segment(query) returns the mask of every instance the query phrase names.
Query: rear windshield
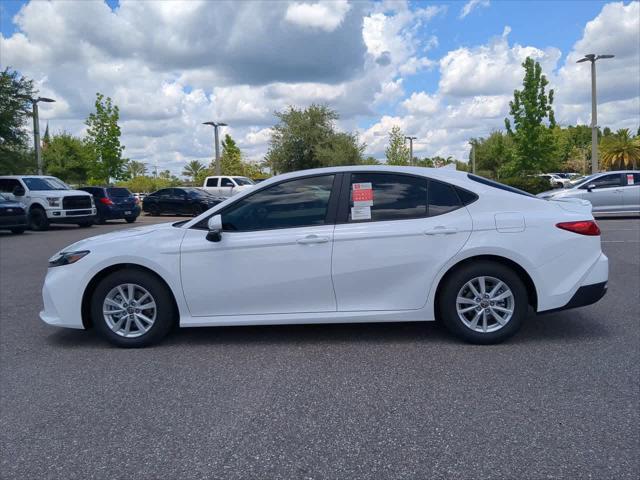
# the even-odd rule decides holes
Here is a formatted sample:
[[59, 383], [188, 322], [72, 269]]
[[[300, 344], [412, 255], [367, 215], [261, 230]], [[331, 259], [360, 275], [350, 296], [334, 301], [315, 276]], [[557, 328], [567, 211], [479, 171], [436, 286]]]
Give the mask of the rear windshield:
[[534, 198], [538, 198], [533, 195], [529, 193], [519, 189], [482, 177], [472, 174], [468, 174], [468, 178], [479, 183], [496, 188], [502, 190]]
[[107, 192], [109, 197], [127, 197], [131, 195], [131, 193], [128, 189], [119, 187], [115, 187], [113, 188], [107, 188]]

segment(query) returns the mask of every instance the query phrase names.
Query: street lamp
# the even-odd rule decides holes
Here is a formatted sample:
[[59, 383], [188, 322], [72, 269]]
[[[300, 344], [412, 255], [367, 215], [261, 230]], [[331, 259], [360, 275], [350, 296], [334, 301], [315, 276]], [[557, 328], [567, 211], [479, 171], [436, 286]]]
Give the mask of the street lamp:
[[214, 127], [214, 133], [215, 155], [215, 174], [220, 177], [221, 174], [221, 169], [219, 147], [219, 133], [218, 128], [228, 125], [225, 123], [208, 121], [210, 122], [203, 122], [204, 125], [210, 125]]
[[410, 165], [412, 165], [414, 164], [413, 157], [413, 141], [417, 139], [417, 137], [413, 136], [405, 136], [404, 138], [405, 140], [409, 140], [410, 144]]
[[614, 55], [608, 54], [603, 55], [587, 54], [575, 63], [580, 63], [588, 61], [591, 62], [591, 79], [592, 111], [591, 121], [592, 135], [592, 173], [596, 173], [598, 170], [598, 141], [597, 132], [598, 128], [597, 123], [596, 87], [596, 60], [603, 59], [614, 58]]
[[34, 133], [34, 147], [38, 172], [39, 176], [43, 174], [40, 139], [38, 103], [40, 102], [51, 103], [56, 101], [54, 99], [43, 97], [34, 98], [26, 96], [22, 96], [20, 97], [31, 102], [32, 104], [33, 127]]

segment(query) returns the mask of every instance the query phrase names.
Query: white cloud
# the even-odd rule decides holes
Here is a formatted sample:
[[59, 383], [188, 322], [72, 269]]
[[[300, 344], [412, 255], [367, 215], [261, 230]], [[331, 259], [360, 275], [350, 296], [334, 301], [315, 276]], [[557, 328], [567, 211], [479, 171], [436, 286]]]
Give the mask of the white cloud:
[[464, 18], [471, 13], [474, 9], [482, 7], [486, 8], [490, 6], [490, 0], [469, 0], [462, 8], [459, 17], [460, 19]]
[[351, 7], [346, 0], [334, 0], [314, 3], [294, 3], [289, 5], [286, 11], [285, 20], [298, 26], [315, 28], [330, 32], [334, 31], [342, 22], [345, 16]]

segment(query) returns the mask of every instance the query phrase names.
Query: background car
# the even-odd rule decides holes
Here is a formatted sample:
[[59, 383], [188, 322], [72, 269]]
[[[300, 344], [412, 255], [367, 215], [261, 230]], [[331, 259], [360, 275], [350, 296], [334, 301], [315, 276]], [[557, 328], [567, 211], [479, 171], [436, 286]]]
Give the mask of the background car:
[[247, 189], [251, 188], [255, 185], [254, 181], [246, 177], [240, 176], [210, 176], [205, 178], [202, 189], [214, 195], [225, 197], [229, 197], [237, 194]]
[[183, 214], [198, 215], [225, 200], [225, 198], [212, 195], [198, 188], [174, 187], [159, 190], [145, 197], [143, 204], [143, 211], [151, 215], [172, 214]]
[[23, 203], [15, 201], [0, 193], [0, 229], [7, 229], [16, 234], [23, 234], [27, 227], [26, 207]]
[[80, 190], [85, 191], [93, 195], [97, 213], [96, 219], [97, 223], [104, 224], [107, 220], [124, 219], [128, 223], [133, 223], [140, 214], [141, 210], [139, 202], [128, 189], [120, 187], [101, 187], [92, 186], [79, 188]]
[[624, 170], [625, 171], [604, 172], [584, 177], [574, 184], [562, 190], [553, 190], [538, 194], [539, 198], [554, 200], [565, 200], [574, 198], [587, 200], [592, 204], [594, 215], [601, 214], [640, 214], [640, 171]]
[[570, 184], [570, 179], [561, 177], [555, 174], [539, 174], [535, 176], [537, 176], [545, 179], [549, 181], [550, 186], [553, 188], [562, 188]]

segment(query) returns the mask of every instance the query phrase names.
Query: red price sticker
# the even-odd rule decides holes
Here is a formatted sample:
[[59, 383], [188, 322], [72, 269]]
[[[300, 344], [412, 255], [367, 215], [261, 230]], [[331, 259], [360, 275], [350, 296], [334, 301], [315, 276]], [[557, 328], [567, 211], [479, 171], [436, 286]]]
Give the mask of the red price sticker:
[[355, 207], [373, 206], [373, 197], [372, 182], [365, 182], [363, 183], [354, 183], [352, 186], [352, 200]]
[[632, 174], [627, 174], [627, 181], [628, 185], [634, 185], [634, 175]]
[[372, 201], [373, 199], [373, 191], [371, 190], [354, 190], [352, 194], [353, 201], [355, 202]]

